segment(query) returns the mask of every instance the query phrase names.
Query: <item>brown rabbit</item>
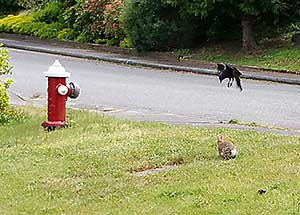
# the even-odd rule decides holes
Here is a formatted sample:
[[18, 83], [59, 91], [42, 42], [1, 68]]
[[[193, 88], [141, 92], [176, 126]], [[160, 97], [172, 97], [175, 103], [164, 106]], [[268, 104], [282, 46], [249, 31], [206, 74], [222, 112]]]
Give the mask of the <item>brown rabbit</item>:
[[236, 147], [230, 142], [226, 142], [224, 136], [225, 135], [222, 135], [217, 137], [217, 142], [219, 154], [219, 156], [226, 160], [231, 158], [235, 158], [236, 157], [238, 152]]

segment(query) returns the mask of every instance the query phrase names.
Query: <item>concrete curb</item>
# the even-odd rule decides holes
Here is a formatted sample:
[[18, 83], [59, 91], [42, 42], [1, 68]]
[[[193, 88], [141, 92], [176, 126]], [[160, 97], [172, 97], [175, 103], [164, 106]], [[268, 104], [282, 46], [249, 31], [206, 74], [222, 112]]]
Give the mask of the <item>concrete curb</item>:
[[[103, 56], [95, 54], [90, 53], [76, 53], [69, 51], [61, 51], [63, 50], [58, 51], [53, 49], [22, 45], [6, 43], [2, 41], [4, 47], [24, 50], [45, 53], [66, 56], [86, 59], [95, 60], [105, 61], [114, 63], [123, 64], [153, 68], [167, 70], [179, 71], [184, 72], [190, 72], [199, 74], [210, 75], [214, 75], [214, 76], [218, 74], [216, 70], [203, 68], [189, 67], [179, 66], [173, 65], [163, 64], [147, 61], [123, 57], [110, 56]], [[296, 85], [300, 85], [300, 79], [296, 79], [292, 78], [284, 77], [268, 76], [264, 75], [252, 74], [242, 71], [243, 75], [240, 77], [247, 79], [257, 80], [262, 81], [268, 81], [280, 83]]]

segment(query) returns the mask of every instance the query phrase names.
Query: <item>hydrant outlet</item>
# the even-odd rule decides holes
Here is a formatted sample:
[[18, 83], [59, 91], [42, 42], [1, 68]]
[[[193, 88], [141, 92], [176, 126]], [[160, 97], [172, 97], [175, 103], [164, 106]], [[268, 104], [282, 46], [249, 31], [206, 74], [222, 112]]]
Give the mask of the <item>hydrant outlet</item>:
[[64, 85], [60, 85], [57, 90], [59, 95], [65, 96], [66, 94], [67, 96], [68, 91], [68, 87]]

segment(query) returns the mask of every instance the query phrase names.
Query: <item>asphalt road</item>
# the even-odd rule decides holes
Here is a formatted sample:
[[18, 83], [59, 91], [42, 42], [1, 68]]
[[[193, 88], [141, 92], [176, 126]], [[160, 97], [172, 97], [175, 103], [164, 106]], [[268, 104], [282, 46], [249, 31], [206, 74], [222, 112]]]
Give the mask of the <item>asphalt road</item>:
[[[77, 82], [82, 90], [80, 97], [75, 100], [68, 100], [68, 106], [75, 108], [84, 108], [100, 110], [108, 114], [138, 120], [161, 121], [183, 124], [200, 124], [204, 125], [219, 124], [219, 122], [235, 119], [248, 123], [253, 122], [266, 125], [295, 129], [300, 129], [300, 86], [283, 84], [277, 84], [261, 81], [241, 80], [244, 89], [241, 93], [235, 86], [227, 88], [226, 83], [220, 84], [216, 76], [209, 76], [185, 73], [147, 69], [109, 63], [92, 61], [60, 56], [10, 49], [10, 62], [13, 66], [13, 77], [15, 81], [11, 88], [11, 103], [20, 105], [31, 103], [37, 105], [46, 106], [46, 97], [47, 81], [43, 74], [53, 63], [55, 59], [59, 59], [72, 76], [67, 80]], [[19, 99], [15, 94], [22, 97], [25, 101]]]

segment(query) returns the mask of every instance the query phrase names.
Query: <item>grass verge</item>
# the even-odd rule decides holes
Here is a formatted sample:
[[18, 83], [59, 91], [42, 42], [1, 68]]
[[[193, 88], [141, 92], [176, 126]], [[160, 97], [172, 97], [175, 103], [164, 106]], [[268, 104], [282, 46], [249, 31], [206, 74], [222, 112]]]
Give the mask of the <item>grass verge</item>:
[[289, 46], [281, 47], [265, 48], [261, 47], [257, 52], [249, 54], [242, 51], [237, 47], [241, 47], [235, 44], [226, 44], [221, 46], [216, 45], [209, 47], [203, 48], [197, 51], [193, 58], [199, 60], [203, 60], [213, 62], [221, 62], [238, 65], [245, 66], [254, 66], [271, 69], [278, 70], [284, 70], [288, 72], [300, 73], [300, 51], [299, 47], [287, 47]]
[[[299, 182], [300, 172], [299, 149], [300, 141], [299, 137], [280, 136], [272, 134], [224, 129], [202, 129], [185, 126], [174, 126], [156, 123], [141, 123], [116, 119], [82, 111], [69, 111], [68, 118], [73, 121], [70, 128], [47, 132], [39, 124], [45, 120], [46, 112], [40, 109], [25, 108], [31, 116], [22, 121], [0, 126], [0, 185], [2, 193], [0, 197], [0, 214], [273, 214], [299, 214], [300, 193]], [[237, 159], [225, 161], [217, 157], [216, 134], [224, 133], [227, 140], [232, 140], [239, 149], [240, 153]], [[178, 168], [142, 177], [136, 176], [133, 172], [155, 168], [178, 164]], [[267, 192], [261, 195], [256, 192], [261, 188]]]

